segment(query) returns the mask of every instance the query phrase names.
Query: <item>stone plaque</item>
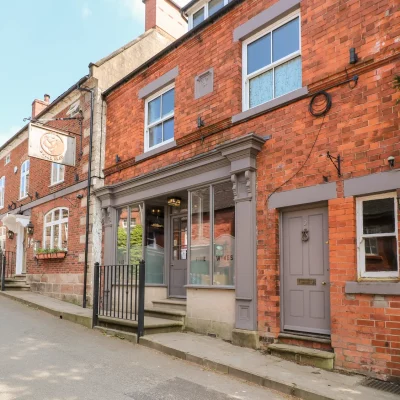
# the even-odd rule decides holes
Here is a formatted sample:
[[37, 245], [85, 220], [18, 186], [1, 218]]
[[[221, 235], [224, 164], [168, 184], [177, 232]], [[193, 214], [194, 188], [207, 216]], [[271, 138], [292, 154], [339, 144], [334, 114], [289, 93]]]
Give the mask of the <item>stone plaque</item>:
[[213, 68], [212, 68], [208, 70], [195, 77], [195, 99], [201, 98], [202, 97], [209, 93], [213, 92], [213, 83], [214, 73]]

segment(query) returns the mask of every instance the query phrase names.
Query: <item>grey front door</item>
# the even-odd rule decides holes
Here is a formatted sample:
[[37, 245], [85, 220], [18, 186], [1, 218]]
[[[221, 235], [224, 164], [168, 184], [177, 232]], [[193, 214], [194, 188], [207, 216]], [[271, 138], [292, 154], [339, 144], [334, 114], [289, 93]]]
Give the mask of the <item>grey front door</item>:
[[283, 259], [283, 329], [288, 330], [324, 334], [330, 334], [330, 297], [328, 245], [328, 214], [326, 207], [283, 213], [283, 237], [282, 241], [283, 249], [282, 253]]
[[185, 285], [187, 285], [187, 248], [188, 222], [187, 216], [177, 216], [171, 217], [172, 237], [172, 242], [170, 270], [170, 282], [169, 293], [170, 297], [186, 297], [186, 290]]

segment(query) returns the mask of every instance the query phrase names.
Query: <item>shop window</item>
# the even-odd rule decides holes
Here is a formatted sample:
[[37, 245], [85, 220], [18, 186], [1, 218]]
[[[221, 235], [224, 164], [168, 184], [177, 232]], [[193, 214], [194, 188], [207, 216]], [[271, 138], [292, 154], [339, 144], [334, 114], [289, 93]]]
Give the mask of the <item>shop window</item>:
[[30, 166], [30, 162], [31, 161], [27, 160], [22, 164], [21, 168], [20, 187], [20, 199], [27, 197], [29, 189], [29, 182]]
[[67, 208], [56, 208], [47, 213], [44, 218], [44, 229], [43, 248], [48, 249], [56, 249], [67, 250], [68, 234], [68, 226], [69, 212]]
[[59, 184], [60, 183], [64, 181], [65, 170], [65, 166], [61, 164], [53, 163], [51, 165], [51, 185]]
[[383, 278], [398, 277], [398, 253], [397, 226], [398, 222], [397, 213], [397, 198], [395, 193], [391, 194], [384, 194], [360, 198], [357, 201], [357, 221], [358, 257], [359, 275], [363, 278]]
[[159, 146], [170, 142], [174, 140], [174, 113], [175, 93], [174, 86], [172, 85], [155, 94], [147, 99], [145, 105], [145, 152]]
[[301, 38], [300, 31], [300, 17], [298, 12], [295, 12], [252, 37], [243, 42], [243, 78], [244, 96], [243, 100], [244, 110], [246, 110], [267, 102], [301, 88], [302, 84]]
[[1, 179], [0, 177], [0, 209], [3, 208], [4, 208], [5, 190], [5, 177], [4, 175]]
[[190, 213], [191, 217], [190, 242], [190, 284], [195, 285], [205, 285], [234, 286], [235, 282], [234, 270], [235, 236], [235, 206], [231, 182], [224, 182], [196, 190], [191, 192], [191, 200]]

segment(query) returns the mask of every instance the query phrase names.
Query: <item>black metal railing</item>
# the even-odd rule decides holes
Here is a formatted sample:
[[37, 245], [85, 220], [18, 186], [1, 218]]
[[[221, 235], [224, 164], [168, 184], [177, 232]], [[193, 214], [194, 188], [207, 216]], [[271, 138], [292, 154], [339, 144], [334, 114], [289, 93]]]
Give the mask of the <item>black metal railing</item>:
[[138, 265], [100, 265], [96, 262], [94, 271], [93, 312], [93, 326], [98, 325], [98, 317], [102, 316], [132, 321], [137, 321], [137, 334], [138, 340], [144, 333], [144, 302], [145, 280], [145, 262], [141, 261]]
[[5, 279], [14, 277], [16, 273], [16, 254], [15, 252], [7, 251], [2, 251], [0, 248], [0, 255], [1, 277], [1, 290], [4, 291], [5, 289]]

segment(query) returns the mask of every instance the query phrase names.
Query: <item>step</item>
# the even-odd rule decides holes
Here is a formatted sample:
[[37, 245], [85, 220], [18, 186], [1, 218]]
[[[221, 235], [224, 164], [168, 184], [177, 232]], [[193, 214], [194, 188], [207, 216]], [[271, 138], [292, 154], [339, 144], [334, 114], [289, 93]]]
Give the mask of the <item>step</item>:
[[29, 285], [24, 282], [7, 282], [6, 280], [5, 285], [5, 290], [24, 291], [30, 291], [30, 285]]
[[[180, 321], [176, 321], [167, 319], [145, 316], [144, 321], [144, 333], [145, 335], [161, 333], [178, 332], [183, 331], [183, 323]], [[99, 326], [111, 329], [125, 331], [123, 332], [137, 333], [137, 321], [119, 319], [105, 316], [99, 316]]]
[[166, 299], [162, 300], [156, 300], [152, 301], [154, 309], [155, 308], [161, 308], [169, 310], [173, 309], [176, 310], [186, 311], [186, 300], [170, 299]]
[[152, 308], [145, 308], [145, 316], [147, 316], [157, 318], [161, 318], [171, 320], [180, 321], [185, 324], [186, 311], [175, 309], [158, 308], [154, 307]]
[[26, 277], [24, 276], [19, 276], [17, 277], [11, 277], [5, 278], [5, 282], [26, 282]]
[[137, 335], [134, 333], [125, 332], [120, 330], [106, 328], [101, 326], [97, 326], [93, 328], [99, 331], [106, 335], [116, 337], [120, 339], [126, 340], [133, 343], [137, 343]]
[[284, 344], [270, 344], [268, 347], [268, 351], [271, 355], [280, 357], [289, 360], [297, 362], [301, 364], [309, 365], [328, 370], [332, 370], [334, 366], [334, 361], [335, 355], [331, 352], [303, 347], [296, 346]]
[[278, 344], [285, 344], [290, 345], [310, 348], [332, 352], [333, 350], [331, 346], [331, 341], [330, 337], [326, 336], [318, 335], [308, 335], [304, 334], [283, 332], [279, 334], [278, 339]]

